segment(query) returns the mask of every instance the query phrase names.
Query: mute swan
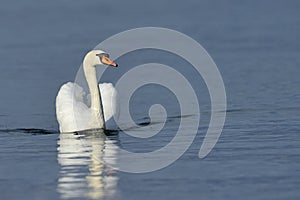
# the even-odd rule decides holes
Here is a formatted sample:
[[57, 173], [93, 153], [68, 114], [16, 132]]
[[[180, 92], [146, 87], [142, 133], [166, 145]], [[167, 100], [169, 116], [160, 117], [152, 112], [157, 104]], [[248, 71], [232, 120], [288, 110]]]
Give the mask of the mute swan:
[[75, 83], [69, 82], [61, 86], [56, 98], [56, 114], [59, 125], [60, 132], [72, 132], [90, 129], [104, 128], [102, 129], [113, 128], [111, 122], [113, 115], [117, 114], [117, 92], [111, 83], [98, 84], [96, 76], [96, 65], [106, 65], [115, 67], [119, 66], [115, 62], [111, 61], [108, 54], [101, 50], [92, 50], [86, 54], [83, 63], [84, 74], [89, 88], [91, 104], [89, 107], [84, 101], [84, 93], [82, 88]]

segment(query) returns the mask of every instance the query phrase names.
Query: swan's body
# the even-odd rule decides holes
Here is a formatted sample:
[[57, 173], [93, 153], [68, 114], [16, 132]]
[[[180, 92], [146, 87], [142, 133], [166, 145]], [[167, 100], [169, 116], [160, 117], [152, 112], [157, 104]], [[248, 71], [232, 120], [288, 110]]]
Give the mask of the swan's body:
[[[88, 84], [90, 95], [90, 105], [84, 102], [84, 97], [85, 93], [81, 87], [75, 83], [68, 82], [61, 87], [56, 98], [56, 111], [57, 119], [59, 124], [60, 132], [72, 132], [91, 129], [102, 128], [115, 129], [112, 117], [118, 113], [117, 100], [117, 92], [111, 83], [98, 84], [96, 76], [96, 65], [100, 65], [104, 64], [101, 55], [108, 56], [102, 50], [93, 50], [85, 56], [83, 63], [84, 74]], [[105, 64], [108, 64], [112, 66], [118, 66], [107, 58], [106, 59]]]

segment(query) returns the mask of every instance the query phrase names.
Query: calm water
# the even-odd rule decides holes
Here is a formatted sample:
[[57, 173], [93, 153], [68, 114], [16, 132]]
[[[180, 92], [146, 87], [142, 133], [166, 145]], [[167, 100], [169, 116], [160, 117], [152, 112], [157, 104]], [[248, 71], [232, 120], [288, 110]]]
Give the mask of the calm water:
[[[117, 0], [103, 2], [95, 1], [34, 1], [2, 0], [0, 10], [0, 57], [1, 61], [0, 86], [0, 199], [7, 199], [188, 199], [300, 199], [300, 56], [300, 24], [299, 1], [268, 0], [236, 1], [177, 1], [134, 1], [128, 2]], [[118, 153], [113, 144], [138, 152], [148, 152], [162, 147], [172, 139], [178, 126], [178, 102], [164, 88], [146, 87], [137, 93], [131, 104], [132, 117], [139, 123], [148, 123], [148, 107], [154, 103], [160, 103], [165, 106], [170, 117], [163, 131], [150, 140], [138, 140], [129, 136], [120, 131], [107, 137], [100, 133], [76, 134], [59, 134], [55, 114], [55, 98], [60, 85], [67, 81], [72, 81], [86, 52], [111, 35], [132, 28], [146, 26], [159, 26], [173, 29], [183, 32], [201, 43], [214, 59], [223, 77], [227, 94], [228, 108], [225, 126], [219, 141], [208, 157], [203, 160], [198, 159], [198, 152], [208, 125], [210, 102], [204, 80], [193, 79], [191, 70], [184, 71], [191, 81], [198, 84], [196, 91], [201, 103], [201, 122], [198, 134], [191, 147], [178, 161], [166, 168], [152, 173], [140, 174], [123, 173], [105, 166], [104, 161], [111, 160], [118, 163]], [[188, 68], [188, 63], [164, 52], [146, 50], [132, 53], [119, 59], [120, 68], [116, 71], [108, 70], [107, 75], [102, 81], [114, 82], [125, 72], [138, 64], [153, 62], [165, 63], [178, 69]]]

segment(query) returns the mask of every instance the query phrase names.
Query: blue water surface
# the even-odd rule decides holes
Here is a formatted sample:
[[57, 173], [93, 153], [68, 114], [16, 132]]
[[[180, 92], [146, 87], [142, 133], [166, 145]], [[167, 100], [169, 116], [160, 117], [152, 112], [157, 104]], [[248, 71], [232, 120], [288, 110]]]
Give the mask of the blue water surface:
[[[58, 0], [47, 1], [27, 0], [2, 0], [0, 8], [0, 93], [0, 199], [9, 199], [173, 199], [300, 199], [300, 55], [300, 15], [299, 10], [300, 2], [296, 0], [208, 1], [158, 1], [130, 1], [112, 0], [108, 1]], [[198, 152], [207, 129], [210, 117], [210, 99], [205, 83], [200, 79], [191, 79], [192, 83], [199, 83], [195, 90], [201, 103], [201, 120], [197, 136], [187, 152], [174, 163], [166, 168], [150, 173], [136, 174], [126, 173], [112, 169], [103, 162], [108, 159], [118, 161], [118, 153], [114, 148], [113, 143], [137, 152], [148, 152], [162, 147], [172, 140], [178, 127], [180, 116], [176, 99], [166, 89], [147, 86], [136, 93], [130, 108], [133, 119], [138, 123], [145, 125], [149, 123], [148, 109], [151, 104], [158, 103], [165, 105], [169, 115], [164, 131], [150, 141], [137, 140], [120, 131], [109, 136], [94, 132], [82, 135], [66, 134], [59, 134], [55, 113], [55, 97], [61, 85], [68, 81], [73, 81], [85, 54], [103, 40], [117, 33], [133, 28], [146, 26], [164, 27], [179, 31], [191, 37], [201, 44], [210, 54], [216, 63], [223, 78], [227, 95], [227, 117], [221, 137], [212, 152], [204, 159], [198, 159]], [[139, 64], [153, 62], [165, 63], [181, 70], [186, 68], [185, 75], [192, 77], [193, 72], [187, 62], [165, 52], [147, 50], [131, 53], [119, 59], [120, 71], [108, 71], [102, 82], [113, 82], [125, 72]], [[156, 98], [144, 98], [148, 95]]]

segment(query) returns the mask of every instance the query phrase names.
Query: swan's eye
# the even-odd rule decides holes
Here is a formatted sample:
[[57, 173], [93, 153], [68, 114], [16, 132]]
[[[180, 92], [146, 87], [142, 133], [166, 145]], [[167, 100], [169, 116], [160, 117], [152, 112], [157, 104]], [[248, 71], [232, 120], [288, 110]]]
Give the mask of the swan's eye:
[[96, 54], [96, 56], [98, 56], [100, 60], [104, 65], [105, 63], [105, 62], [109, 61], [108, 57], [109, 59], [109, 55], [105, 53], [100, 53], [102, 54]]

